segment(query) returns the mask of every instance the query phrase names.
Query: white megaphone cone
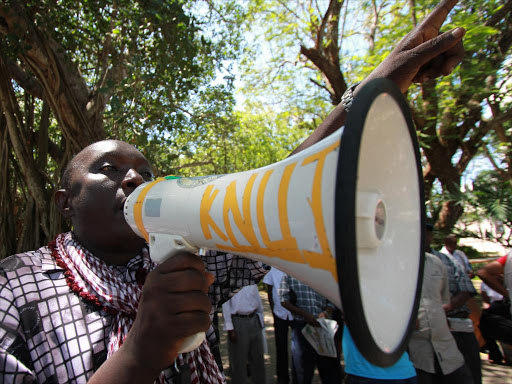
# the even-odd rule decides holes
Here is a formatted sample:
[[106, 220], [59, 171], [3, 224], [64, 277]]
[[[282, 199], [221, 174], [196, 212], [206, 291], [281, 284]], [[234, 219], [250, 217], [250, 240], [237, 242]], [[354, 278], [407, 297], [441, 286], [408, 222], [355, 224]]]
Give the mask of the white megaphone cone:
[[[188, 178], [167, 177], [139, 186], [128, 198], [125, 205], [125, 217], [134, 231], [148, 241], [152, 258], [158, 263], [178, 250], [216, 250], [245, 256], [276, 267], [300, 280], [341, 308], [343, 303], [344, 318], [359, 350], [372, 363], [383, 366], [391, 365], [402, 355], [416, 317], [422, 278], [424, 225], [425, 221], [422, 176], [414, 128], [408, 107], [401, 93], [392, 82], [379, 78], [358, 91], [344, 127], [315, 145], [278, 163], [254, 170], [234, 174]], [[194, 349], [205, 338], [204, 334], [188, 339], [182, 352]]]

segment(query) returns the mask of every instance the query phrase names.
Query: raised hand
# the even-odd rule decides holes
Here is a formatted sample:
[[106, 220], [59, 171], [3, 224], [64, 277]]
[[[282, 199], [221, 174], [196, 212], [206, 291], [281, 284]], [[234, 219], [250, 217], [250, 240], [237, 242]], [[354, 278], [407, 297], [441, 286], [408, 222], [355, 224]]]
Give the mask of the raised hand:
[[[367, 78], [355, 89], [354, 94], [370, 81], [377, 78], [386, 78], [393, 81], [404, 94], [413, 82], [420, 83], [444, 75], [448, 75], [461, 62], [464, 55], [464, 49], [462, 43], [462, 39], [465, 33], [464, 28], [456, 28], [448, 32], [440, 33], [441, 28], [451, 10], [457, 4], [458, 0], [442, 0], [425, 19], [401, 40], [397, 46], [378, 67], [373, 70]], [[310, 136], [293, 151], [291, 155], [298, 153], [328, 136], [341, 127], [345, 123], [346, 111], [341, 103], [332, 111]]]
[[444, 75], [448, 75], [462, 61], [464, 54], [462, 39], [465, 33], [464, 28], [456, 28], [443, 34], [439, 32], [451, 9], [457, 4], [458, 0], [442, 0], [435, 8], [423, 21], [402, 39], [398, 45], [388, 56], [365, 80], [363, 84], [375, 78], [387, 78], [395, 82], [404, 93], [414, 81], [420, 83]]

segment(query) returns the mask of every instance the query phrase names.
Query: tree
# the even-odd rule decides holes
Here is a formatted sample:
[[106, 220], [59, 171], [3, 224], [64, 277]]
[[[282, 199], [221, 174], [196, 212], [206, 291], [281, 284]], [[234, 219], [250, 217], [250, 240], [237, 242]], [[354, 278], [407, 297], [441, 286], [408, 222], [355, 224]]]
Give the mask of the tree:
[[[465, 0], [460, 2], [453, 12], [446, 30], [456, 25], [466, 28], [465, 44], [466, 56], [460, 68], [451, 76], [438, 80], [431, 80], [409, 90], [408, 97], [419, 138], [424, 161], [423, 167], [426, 196], [430, 196], [434, 183], [438, 181], [446, 196], [453, 195], [461, 190], [461, 178], [471, 161], [483, 151], [504, 178], [511, 181], [510, 120], [512, 113], [510, 106], [510, 59], [512, 39], [512, 1]], [[255, 28], [271, 46], [293, 47], [295, 68], [289, 69], [291, 60], [283, 61], [284, 53], [264, 71], [251, 71], [255, 79], [248, 87], [251, 91], [254, 84], [263, 84], [265, 76], [272, 74], [273, 83], [280, 80], [284, 83], [298, 72], [323, 92], [335, 106], [349, 83], [363, 79], [390, 51], [405, 34], [434, 7], [437, 1], [427, 0], [390, 1], [366, 0], [355, 1], [333, 0], [318, 2], [285, 2], [278, 0], [266, 2], [264, 7], [260, 0], [252, 0], [250, 10], [254, 21], [259, 19], [275, 28], [276, 23], [287, 24], [287, 28], [278, 33], [259, 25]], [[449, 232], [463, 213], [462, 206], [453, 200], [445, 199], [439, 212], [436, 227], [443, 232]], [[322, 106], [316, 109], [316, 114], [325, 116], [326, 110]]]
[[[453, 198], [465, 207], [465, 214], [462, 218], [462, 223], [465, 224], [463, 234], [467, 237], [481, 238], [496, 241], [508, 248], [512, 246], [512, 185], [508, 182], [504, 180], [502, 174], [497, 170], [490, 170], [482, 172], [476, 177], [471, 186], [467, 188], [464, 192]], [[491, 230], [484, 233], [471, 230], [471, 224], [483, 222], [486, 219], [490, 225]]]
[[[224, 84], [211, 85], [218, 71], [225, 71], [224, 62], [235, 57], [238, 50], [237, 24], [241, 14], [233, 2], [199, 1], [192, 3], [180, 0], [118, 1], [97, 0], [83, 1], [8, 0], [0, 2], [0, 156], [2, 167], [2, 194], [0, 198], [0, 257], [44, 244], [66, 227], [50, 202], [64, 168], [71, 156], [92, 142], [105, 138], [116, 138], [128, 141], [140, 148], [147, 157], [159, 167], [173, 160], [172, 153], [179, 149], [172, 140], [172, 135], [200, 128], [201, 116], [197, 116], [198, 105], [215, 93], [218, 106], [225, 105], [224, 114], [229, 114], [232, 107], [232, 85], [228, 78]], [[219, 112], [201, 106], [202, 116]], [[218, 27], [208, 24], [214, 20], [221, 20]]]

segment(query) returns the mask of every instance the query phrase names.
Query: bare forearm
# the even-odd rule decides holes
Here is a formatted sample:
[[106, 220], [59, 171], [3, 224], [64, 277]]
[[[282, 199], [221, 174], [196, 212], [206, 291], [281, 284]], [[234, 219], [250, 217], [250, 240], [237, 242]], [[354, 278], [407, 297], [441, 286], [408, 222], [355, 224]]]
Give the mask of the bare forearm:
[[158, 378], [160, 372], [152, 370], [151, 368], [142, 366], [131, 358], [129, 353], [122, 347], [112, 355], [108, 360], [104, 362], [88, 382], [88, 384], [109, 384], [138, 383], [142, 384], [146, 383], [151, 384]]
[[509, 294], [507, 290], [504, 286], [499, 280], [498, 277], [488, 273], [487, 271], [483, 270], [479, 270], [477, 274], [489, 287], [500, 294], [505, 298], [509, 298]]
[[267, 284], [266, 287], [267, 287], [267, 291], [269, 303], [272, 310], [273, 310], [274, 307], [273, 294], [272, 286]]
[[311, 146], [332, 134], [333, 133], [344, 125], [346, 116], [346, 112], [342, 104], [341, 104], [336, 107], [305, 141], [300, 144], [290, 155], [293, 155]]
[[311, 315], [309, 312], [305, 311], [288, 301], [287, 301], [280, 302], [284, 308], [288, 310], [293, 314], [299, 316], [303, 318], [305, 318], [309, 315], [310, 316]]

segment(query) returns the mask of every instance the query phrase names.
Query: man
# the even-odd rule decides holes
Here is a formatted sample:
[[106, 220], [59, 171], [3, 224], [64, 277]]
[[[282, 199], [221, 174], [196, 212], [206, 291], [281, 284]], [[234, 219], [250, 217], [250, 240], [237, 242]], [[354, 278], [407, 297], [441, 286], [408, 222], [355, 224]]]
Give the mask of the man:
[[421, 298], [416, 329], [412, 333], [408, 348], [411, 360], [416, 370], [419, 384], [445, 383], [462, 384], [473, 384], [471, 373], [464, 360], [450, 331], [443, 305], [449, 303], [450, 295], [446, 268], [440, 259], [432, 254], [426, 253], [425, 259]]
[[473, 270], [465, 253], [459, 249], [457, 249], [458, 240], [456, 236], [450, 235], [445, 238], [444, 245], [440, 252], [446, 254], [450, 255], [457, 261], [460, 266], [470, 278], [473, 278], [474, 276]]
[[306, 285], [294, 278], [285, 274], [282, 279], [279, 289], [279, 295], [282, 306], [290, 311], [293, 315], [294, 319], [292, 323], [292, 339], [291, 350], [294, 370], [297, 380], [297, 384], [310, 384], [312, 381], [315, 367], [317, 367], [322, 383], [331, 383], [336, 384], [341, 382], [341, 369], [338, 358], [320, 356], [306, 339], [302, 333], [303, 328], [308, 324], [312, 326], [320, 326], [317, 321], [318, 318], [331, 318], [335, 308], [332, 303]]
[[267, 285], [268, 299], [273, 313], [276, 353], [276, 372], [278, 384], [289, 384], [288, 353], [288, 328], [292, 326], [293, 315], [281, 305], [281, 301], [279, 297], [279, 287], [283, 277], [286, 274], [273, 266], [263, 279], [263, 283]]
[[[151, 168], [144, 156], [130, 145], [117, 141], [103, 141], [87, 147], [72, 160], [63, 177], [62, 188], [55, 195], [56, 204], [63, 215], [71, 221], [73, 232], [59, 235], [53, 243], [36, 251], [14, 255], [0, 262], [0, 365], [4, 382], [36, 382], [151, 383], [157, 379], [167, 382], [223, 382], [206, 343], [184, 356], [177, 354], [185, 337], [210, 329], [210, 312], [238, 288], [255, 282], [264, 273], [258, 264], [231, 255], [210, 253], [203, 262], [194, 255], [182, 253], [154, 268], [144, 241], [136, 235], [124, 221], [123, 206], [127, 196], [140, 184], [152, 178]], [[443, 0], [429, 16], [403, 39], [393, 51], [362, 83], [383, 77], [393, 80], [404, 93], [413, 81], [420, 82], [447, 74], [461, 61], [463, 52], [461, 41], [464, 34], [462, 27], [439, 35], [440, 27], [458, 0]], [[343, 125], [346, 116], [345, 105], [339, 105], [296, 151], [306, 148], [332, 133]]]
[[486, 341], [486, 345], [489, 350], [489, 360], [494, 363], [499, 364], [503, 363], [503, 356], [496, 343], [497, 340], [512, 345], [512, 310], [510, 302], [510, 293], [512, 289], [512, 257], [510, 253], [495, 260], [489, 263], [477, 271], [477, 274], [489, 287], [502, 296], [502, 299], [492, 302], [489, 308], [483, 311], [480, 321], [480, 329], [484, 338]]
[[264, 329], [264, 320], [263, 307], [257, 285], [250, 285], [243, 288], [227, 302], [222, 305], [222, 309], [224, 321], [224, 328], [228, 333], [228, 348], [231, 376], [232, 382], [238, 384], [245, 384], [247, 381], [247, 367], [251, 373], [251, 380], [253, 384], [265, 384], [266, 380], [265, 370], [263, 338], [262, 329]]
[[426, 234], [426, 252], [433, 254], [441, 260], [447, 269], [449, 284], [450, 298], [448, 304], [442, 304], [450, 325], [450, 329], [460, 351], [463, 355], [464, 359], [470, 370], [474, 384], [480, 384], [482, 379], [481, 370], [481, 362], [479, 352], [479, 345], [475, 336], [473, 324], [469, 317], [470, 311], [466, 304], [469, 299], [476, 295], [476, 291], [471, 282], [468, 276], [453, 258], [449, 255], [436, 251], [431, 248], [431, 243], [433, 235], [433, 226], [428, 224]]
[[194, 255], [179, 253], [154, 269], [144, 242], [128, 226], [123, 215], [124, 200], [139, 184], [152, 178], [151, 168], [142, 154], [130, 145], [119, 141], [102, 141], [87, 147], [74, 158], [63, 177], [63, 189], [56, 192], [56, 202], [62, 213], [73, 223], [73, 233], [59, 235], [54, 243], [37, 251], [17, 255], [2, 261], [1, 298], [0, 308], [3, 318], [2, 366], [6, 381], [34, 378], [41, 382], [100, 382], [152, 382], [157, 379], [179, 382], [185, 376], [203, 382], [224, 382], [206, 343], [191, 353], [177, 356], [182, 338], [209, 329], [212, 306], [229, 297], [232, 291], [263, 276], [264, 270], [259, 264], [230, 255], [212, 253], [207, 256], [204, 263]]

